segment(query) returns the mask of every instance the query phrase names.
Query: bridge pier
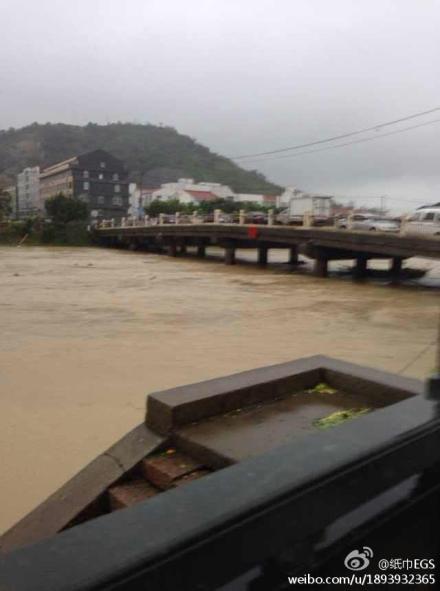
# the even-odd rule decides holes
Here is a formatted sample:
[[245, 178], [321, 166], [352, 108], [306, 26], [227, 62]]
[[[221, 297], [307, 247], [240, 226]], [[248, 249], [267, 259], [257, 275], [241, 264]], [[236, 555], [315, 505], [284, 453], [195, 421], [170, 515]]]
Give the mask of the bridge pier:
[[181, 244], [179, 248], [179, 253], [182, 254], [187, 254], [187, 248], [186, 244]]
[[393, 285], [394, 284], [398, 284], [400, 281], [401, 276], [402, 264], [403, 259], [400, 257], [393, 257], [391, 264], [390, 271], [391, 276]]
[[289, 250], [289, 265], [298, 265], [298, 249], [295, 245], [295, 247], [291, 247]]
[[362, 280], [366, 278], [367, 274], [367, 272], [368, 258], [363, 255], [361, 255], [356, 258], [356, 263], [354, 271], [354, 278], [357, 280]]
[[235, 264], [236, 260], [235, 259], [235, 247], [226, 247], [225, 250], [225, 264], [227, 265], [231, 265]]
[[258, 248], [258, 265], [263, 266], [267, 265], [268, 259], [268, 248], [264, 246], [262, 246]]
[[204, 245], [201, 245], [197, 246], [197, 257], [202, 258], [204, 258], [206, 254], [206, 246]]
[[328, 276], [328, 259], [325, 255], [320, 255], [315, 259], [314, 264], [314, 275], [318, 277], [324, 278]]
[[168, 245], [168, 252], [169, 256], [176, 257], [177, 257], [177, 245], [174, 243], [172, 243]]

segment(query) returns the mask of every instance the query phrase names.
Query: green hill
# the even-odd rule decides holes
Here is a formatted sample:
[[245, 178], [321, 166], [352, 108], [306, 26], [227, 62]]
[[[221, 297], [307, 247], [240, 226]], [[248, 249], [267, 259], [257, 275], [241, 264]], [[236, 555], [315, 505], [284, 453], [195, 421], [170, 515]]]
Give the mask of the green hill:
[[189, 177], [199, 181], [212, 181], [229, 185], [235, 192], [258, 192], [270, 194], [279, 193], [280, 187], [266, 180], [264, 176], [256, 171], [245, 171], [230, 160], [211, 151], [188, 136], [180, 134], [173, 128], [150, 125], [119, 123], [100, 125], [90, 123], [82, 127], [62, 124], [34, 124], [22, 128], [0, 131], [0, 173], [5, 181], [13, 181], [14, 176], [26, 166], [37, 166], [44, 167], [75, 155], [99, 148], [105, 149], [125, 162], [130, 172], [130, 179], [139, 182], [142, 175], [144, 186], [156, 187], [165, 182], [172, 182], [181, 177]]

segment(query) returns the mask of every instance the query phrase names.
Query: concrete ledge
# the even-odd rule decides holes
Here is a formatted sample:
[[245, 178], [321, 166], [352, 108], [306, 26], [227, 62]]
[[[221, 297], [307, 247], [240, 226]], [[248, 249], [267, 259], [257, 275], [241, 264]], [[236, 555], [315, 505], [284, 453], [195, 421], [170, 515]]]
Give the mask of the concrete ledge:
[[233, 375], [151, 394], [147, 401], [147, 424], [139, 425], [88, 465], [35, 509], [0, 537], [0, 552], [6, 552], [51, 536], [84, 520], [100, 515], [106, 511], [104, 493], [145, 457], [165, 442], [165, 437], [171, 434], [179, 441], [182, 449], [193, 453], [198, 459], [206, 457], [208, 465], [220, 467], [233, 463], [236, 459], [225, 455], [221, 457], [215, 449], [187, 440], [179, 429], [194, 422], [233, 410], [287, 396], [295, 390], [312, 387], [322, 380], [336, 387], [360, 394], [367, 391], [375, 396], [379, 402], [378, 406], [400, 401], [413, 395], [423, 393], [423, 383], [410, 379], [321, 356], [313, 356], [294, 361], [243, 372]]
[[320, 356], [315, 356], [294, 361], [243, 372], [224, 377], [150, 394], [147, 400], [147, 425], [155, 431], [163, 435], [169, 434], [174, 429], [193, 422], [218, 414], [224, 413], [242, 407], [284, 396], [294, 389], [314, 386], [320, 378], [320, 369], [324, 358]]
[[100, 498], [106, 490], [147, 455], [158, 447], [164, 440], [154, 433], [144, 424], [140, 424], [117, 442], [105, 452], [96, 458], [70, 480], [5, 533], [0, 539], [0, 552], [5, 553], [22, 546], [33, 543], [51, 536], [68, 527], [89, 518], [101, 514]]
[[421, 394], [420, 382], [318, 355], [289, 362], [239, 373], [229, 376], [151, 394], [147, 400], [147, 423], [150, 428], [163, 435], [169, 434], [174, 430], [190, 423], [239, 408], [285, 396], [297, 389], [312, 387], [320, 381], [328, 380], [332, 385], [349, 388], [354, 392], [360, 392], [364, 389], [371, 389], [373, 384], [378, 396], [391, 398], [397, 401], [407, 398], [410, 394]]

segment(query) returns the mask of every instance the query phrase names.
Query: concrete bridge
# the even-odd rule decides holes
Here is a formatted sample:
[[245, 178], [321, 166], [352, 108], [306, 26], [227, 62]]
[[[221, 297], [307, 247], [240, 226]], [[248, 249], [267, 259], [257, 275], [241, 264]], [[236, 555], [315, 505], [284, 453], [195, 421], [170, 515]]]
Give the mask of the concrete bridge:
[[258, 264], [265, 265], [268, 261], [268, 251], [272, 248], [289, 250], [289, 263], [294, 266], [298, 261], [298, 253], [314, 260], [314, 272], [317, 276], [326, 277], [328, 268], [328, 262], [332, 260], [355, 260], [355, 277], [360, 278], [366, 275], [368, 260], [373, 259], [390, 259], [390, 270], [395, 280], [399, 277], [403, 260], [414, 256], [440, 259], [440, 239], [435, 237], [417, 237], [377, 232], [365, 232], [344, 230], [331, 227], [317, 227], [204, 223], [188, 224], [152, 224], [148, 225], [143, 222], [132, 222], [132, 226], [125, 222], [120, 227], [106, 222], [94, 230], [97, 241], [104, 246], [126, 246], [134, 249], [145, 248], [166, 250], [172, 256], [186, 253], [189, 248], [194, 248], [198, 257], [204, 257], [207, 246], [217, 246], [225, 250], [225, 264], [235, 264], [235, 249], [258, 249]]

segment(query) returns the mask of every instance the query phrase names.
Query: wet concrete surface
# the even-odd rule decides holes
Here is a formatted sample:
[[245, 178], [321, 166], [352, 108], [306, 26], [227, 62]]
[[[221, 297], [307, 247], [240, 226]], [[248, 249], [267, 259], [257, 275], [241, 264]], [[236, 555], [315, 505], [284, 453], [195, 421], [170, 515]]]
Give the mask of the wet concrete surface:
[[[267, 269], [256, 268], [256, 252], [238, 251], [237, 258], [246, 262], [228, 268], [219, 261], [220, 251], [211, 249], [207, 261], [192, 257], [175, 259], [148, 253], [86, 248], [0, 247], [0, 447], [2, 451], [2, 470], [0, 486], [0, 531], [6, 529], [143, 419], [147, 393], [319, 353], [421, 379], [433, 370], [440, 281], [440, 264], [434, 261], [410, 259], [405, 265], [430, 270], [423, 279], [407, 281], [400, 288], [391, 288], [387, 279], [357, 284], [339, 274], [345, 263], [332, 264], [330, 279], [312, 278], [308, 263], [293, 274], [286, 264], [287, 253], [271, 250]], [[377, 268], [386, 268], [386, 262], [379, 262]]]
[[[314, 421], [322, 419], [337, 411], [369, 409], [370, 413], [379, 407], [376, 395], [356, 394], [339, 390], [332, 393], [321, 393], [306, 391], [298, 392], [281, 399], [240, 409], [196, 423], [179, 431], [180, 436], [188, 443], [207, 449], [213, 454], [231, 464], [263, 453], [288, 442], [319, 430]], [[361, 420], [360, 416], [349, 420]]]

